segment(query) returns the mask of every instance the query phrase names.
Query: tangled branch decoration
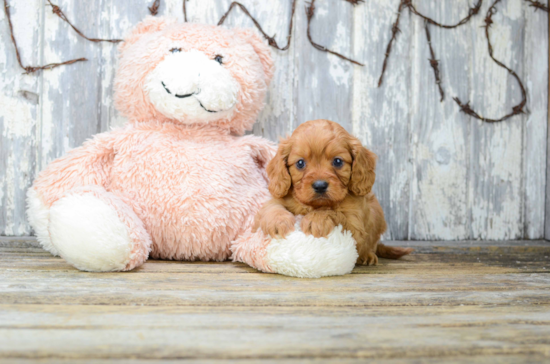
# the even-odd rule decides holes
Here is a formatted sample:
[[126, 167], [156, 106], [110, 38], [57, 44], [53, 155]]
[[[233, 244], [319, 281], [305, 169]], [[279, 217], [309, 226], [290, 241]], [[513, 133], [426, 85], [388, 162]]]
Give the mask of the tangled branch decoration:
[[519, 85], [522, 96], [521, 102], [513, 107], [511, 112], [498, 119], [485, 118], [481, 116], [470, 107], [469, 102], [463, 103], [461, 101], [458, 97], [453, 98], [460, 108], [461, 111], [473, 117], [486, 122], [500, 122], [508, 119], [515, 115], [524, 113], [523, 109], [527, 102], [527, 96], [525, 88], [517, 73], [508, 67], [503, 63], [494, 57], [492, 44], [491, 44], [489, 31], [491, 24], [493, 24], [492, 16], [497, 12], [496, 5], [502, 0], [495, 0], [487, 12], [485, 19], [485, 32], [489, 55], [490, 57], [496, 64], [505, 69], [515, 78]]
[[[269, 36], [263, 29], [258, 21], [243, 4], [235, 1], [231, 3], [228, 9], [219, 20], [218, 25], [222, 25], [233, 9], [237, 7], [241, 9], [246, 16], [251, 19], [254, 25], [273, 48], [284, 51], [290, 47], [297, 0], [292, 0], [291, 12], [288, 29], [287, 42], [285, 46], [279, 46], [273, 36]], [[10, 26], [10, 32], [20, 66], [28, 73], [32, 73], [44, 69], [49, 69], [64, 65], [68, 65], [76, 62], [88, 60], [83, 58], [68, 61], [61, 63], [35, 67], [23, 67], [19, 51], [13, 32], [9, 10], [8, 0], [4, 0], [5, 8]], [[314, 4], [315, 0], [312, 0], [309, 7], [306, 7], [306, 13], [308, 22], [307, 31], [308, 40], [318, 50], [332, 54], [352, 63], [362, 66], [364, 65], [343, 55], [333, 51], [313, 41], [310, 30], [311, 21], [314, 15]], [[120, 39], [110, 39], [90, 38], [85, 35], [68, 19], [59, 6], [52, 3], [51, 0], [48, 0], [48, 5], [52, 7], [52, 12], [69, 25], [78, 35], [87, 40], [95, 43], [102, 42], [118, 43], [124, 41]], [[151, 15], [157, 15], [160, 5], [160, 0], [155, 0], [148, 9]], [[188, 0], [182, 0], [182, 6], [184, 21], [188, 22], [186, 4]], [[344, 0], [353, 5], [360, 4], [364, 0]]]
[[[440, 63], [436, 56], [432, 45], [429, 27], [434, 26], [445, 29], [451, 29], [459, 27], [467, 23], [480, 12], [483, 0], [478, 0], [468, 11], [467, 15], [455, 24], [442, 24], [418, 11], [411, 0], [400, 0], [395, 21], [391, 27], [391, 36], [387, 44], [381, 71], [378, 82], [378, 87], [382, 86], [385, 74], [388, 68], [388, 61], [399, 32], [399, 22], [404, 9], [424, 20], [424, 26], [426, 38], [430, 54], [429, 63], [434, 73], [435, 83], [439, 90], [441, 103], [445, 99], [440, 70]], [[520, 78], [516, 72], [494, 57], [489, 30], [493, 22], [492, 16], [498, 11], [496, 5], [502, 0], [494, 0], [487, 12], [485, 19], [485, 34], [489, 56], [497, 65], [507, 70], [510, 75], [516, 79], [521, 91], [522, 99], [517, 105], [513, 106], [511, 112], [499, 118], [485, 118], [472, 109], [469, 102], [464, 103], [457, 97], [452, 98], [459, 105], [460, 111], [485, 122], [500, 122], [525, 112], [524, 109], [527, 102], [527, 92]], [[259, 22], [241, 2], [233, 1], [217, 23], [221, 26], [233, 10], [238, 8], [249, 18], [271, 47], [284, 52], [289, 49], [293, 33], [294, 20], [297, 0], [291, 0], [291, 10], [286, 41], [284, 46], [279, 45], [273, 36], [268, 35], [264, 30]], [[11, 39], [14, 46], [17, 60], [21, 67], [28, 75], [40, 70], [47, 70], [88, 60], [84, 58], [74, 59], [59, 63], [52, 63], [41, 66], [25, 66], [22, 62], [20, 52], [14, 35], [8, 0], [4, 0], [4, 10], [8, 21]], [[326, 47], [314, 41], [311, 32], [311, 24], [315, 14], [315, 0], [311, 0], [305, 9], [307, 21], [307, 37], [310, 43], [315, 49], [336, 56], [341, 59], [359, 66], [364, 66], [362, 63]], [[97, 43], [101, 42], [118, 43], [124, 41], [120, 39], [112, 39], [90, 38], [83, 33], [69, 20], [60, 7], [47, 0], [47, 5], [52, 6], [52, 12], [65, 22], [81, 37], [91, 42]], [[549, 13], [548, 6], [537, 0], [524, 0], [531, 7]], [[148, 9], [151, 15], [157, 16], [161, 1], [155, 0]], [[183, 21], [188, 22], [186, 4], [188, 0], [182, 0]], [[343, 0], [354, 6], [361, 4], [365, 0]]]
[[[469, 22], [474, 16], [478, 14], [482, 6], [483, 0], [478, 0], [473, 7], [469, 8], [468, 15], [455, 24], [450, 25], [442, 24], [419, 12], [412, 3], [412, 0], [401, 0], [398, 8], [396, 20], [391, 29], [392, 34], [388, 44], [378, 84], [379, 88], [382, 84], [387, 67], [387, 62], [392, 50], [392, 46], [399, 31], [398, 25], [403, 9], [408, 8], [411, 13], [423, 19], [427, 41], [431, 58], [428, 59], [431, 67], [433, 68], [435, 81], [441, 97], [440, 101], [444, 101], [444, 94], [439, 67], [439, 62], [436, 58], [432, 45], [428, 24], [446, 29], [451, 29], [456, 28]], [[485, 35], [490, 58], [499, 66], [507, 70], [510, 75], [515, 78], [521, 90], [522, 100], [517, 105], [513, 106], [511, 112], [499, 118], [488, 118], [481, 116], [478, 112], [474, 111], [468, 102], [464, 103], [457, 97], [452, 98], [459, 105], [460, 111], [482, 121], [491, 123], [504, 121], [516, 115], [525, 113], [524, 108], [527, 102], [527, 92], [520, 78], [516, 72], [494, 57], [492, 43], [491, 45], [489, 28], [493, 22], [492, 17], [497, 11], [496, 5], [502, 0], [495, 0], [488, 9], [485, 19]], [[524, 0], [537, 10], [542, 10], [548, 12], [548, 7], [538, 1], [532, 0]]]
[[[450, 29], [456, 28], [470, 21], [470, 19], [479, 13], [483, 0], [479, 0], [473, 7], [468, 10], [468, 15], [455, 24], [449, 25], [442, 24], [420, 13], [412, 3], [412, 0], [401, 0], [398, 8], [396, 20], [391, 29], [392, 35], [388, 43], [382, 68], [381, 74], [379, 78], [378, 87], [382, 85], [383, 80], [387, 67], [387, 62], [392, 50], [392, 46], [400, 29], [398, 28], [399, 22], [403, 9], [408, 8], [410, 12], [422, 18], [425, 22], [425, 29], [431, 55], [430, 64], [434, 69], [434, 73], [437, 73], [436, 79], [436, 83], [440, 84], [438, 64], [435, 63], [435, 56], [431, 45], [431, 41], [427, 24], [430, 24], [441, 28]], [[442, 101], [445, 96], [442, 95]]]
[[[296, 0], [292, 0], [291, 10], [291, 14], [288, 29], [287, 44], [283, 47], [279, 46], [273, 36], [269, 36], [263, 29], [257, 20], [244, 5], [236, 1], [231, 3], [228, 9], [219, 20], [218, 25], [222, 25], [233, 9], [237, 7], [241, 9], [246, 16], [251, 19], [254, 25], [267, 41], [269, 45], [276, 49], [283, 51], [287, 50], [290, 46], [292, 36], [293, 22], [295, 14], [296, 4]], [[315, 10], [315, 0], [311, 0], [310, 4], [306, 7], [307, 27], [307, 37], [312, 46], [318, 50], [324, 52], [329, 53], [359, 66], [363, 66], [364, 65], [356, 61], [317, 43], [312, 39], [311, 32], [311, 22], [314, 16]], [[356, 5], [364, 0], [344, 0], [354, 5]]]

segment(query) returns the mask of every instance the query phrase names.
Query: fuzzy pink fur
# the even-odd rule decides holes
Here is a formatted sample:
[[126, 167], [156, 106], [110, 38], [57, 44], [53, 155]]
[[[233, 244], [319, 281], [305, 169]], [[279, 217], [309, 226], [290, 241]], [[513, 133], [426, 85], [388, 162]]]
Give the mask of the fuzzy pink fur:
[[[134, 244], [131, 261], [126, 268], [131, 269], [144, 261], [150, 247], [150, 256], [154, 258], [182, 260], [227, 260], [231, 255], [231, 243], [249, 232], [255, 213], [269, 197], [265, 167], [275, 152], [275, 144], [256, 136], [239, 136], [251, 128], [262, 106], [268, 84], [273, 74], [273, 64], [268, 46], [253, 32], [245, 30], [233, 30], [212, 26], [186, 23], [181, 25], [170, 20], [149, 17], [135, 28], [120, 47], [120, 60], [116, 78], [115, 98], [117, 107], [130, 121], [124, 128], [97, 135], [83, 145], [51, 163], [37, 178], [33, 187], [44, 205], [48, 208], [67, 193], [91, 193], [115, 209], [128, 228]], [[219, 46], [227, 52], [227, 67], [240, 87], [236, 110], [230, 118], [199, 125], [182, 123], [168, 118], [156, 110], [144, 91], [144, 79], [165, 56], [174, 41], [212, 56]], [[255, 253], [243, 253], [242, 238], [237, 253], [249, 257]]]

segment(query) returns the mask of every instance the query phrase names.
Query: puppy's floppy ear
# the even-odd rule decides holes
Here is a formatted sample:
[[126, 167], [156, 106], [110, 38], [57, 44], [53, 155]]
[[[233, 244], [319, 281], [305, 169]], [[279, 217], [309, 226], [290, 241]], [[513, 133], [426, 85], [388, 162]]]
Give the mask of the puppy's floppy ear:
[[351, 138], [348, 142], [353, 159], [351, 176], [348, 188], [354, 194], [358, 196], [364, 196], [371, 192], [372, 187], [375, 181], [376, 154], [362, 146], [361, 142], [355, 138]]
[[291, 143], [289, 138], [281, 141], [276, 154], [267, 165], [267, 172], [269, 179], [269, 185], [268, 187], [271, 194], [276, 198], [281, 198], [286, 196], [291, 186], [291, 178], [287, 166], [287, 159], [291, 150]]

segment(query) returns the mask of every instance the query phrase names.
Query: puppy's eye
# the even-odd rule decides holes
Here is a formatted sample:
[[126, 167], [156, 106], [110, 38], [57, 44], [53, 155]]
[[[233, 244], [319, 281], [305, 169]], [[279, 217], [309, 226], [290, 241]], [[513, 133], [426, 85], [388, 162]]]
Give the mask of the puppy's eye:
[[180, 48], [174, 48], [170, 49], [170, 52], [173, 53], [177, 53], [181, 52], [182, 49]]
[[334, 158], [332, 164], [335, 168], [338, 168], [342, 167], [344, 163], [342, 159], [340, 158]]
[[305, 168], [306, 162], [302, 159], [298, 160], [295, 164], [296, 168], [299, 170], [301, 170]]
[[214, 59], [214, 60], [220, 64], [223, 64], [223, 56], [219, 55], [216, 55]]

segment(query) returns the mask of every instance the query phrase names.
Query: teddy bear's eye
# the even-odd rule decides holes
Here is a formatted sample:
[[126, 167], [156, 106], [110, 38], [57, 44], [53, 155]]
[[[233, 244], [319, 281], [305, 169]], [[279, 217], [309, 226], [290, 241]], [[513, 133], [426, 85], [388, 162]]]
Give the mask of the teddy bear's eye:
[[219, 55], [216, 55], [214, 59], [214, 60], [220, 64], [223, 64], [223, 56]]
[[171, 53], [176, 53], [181, 52], [181, 48], [173, 48], [171, 49], [170, 50]]

